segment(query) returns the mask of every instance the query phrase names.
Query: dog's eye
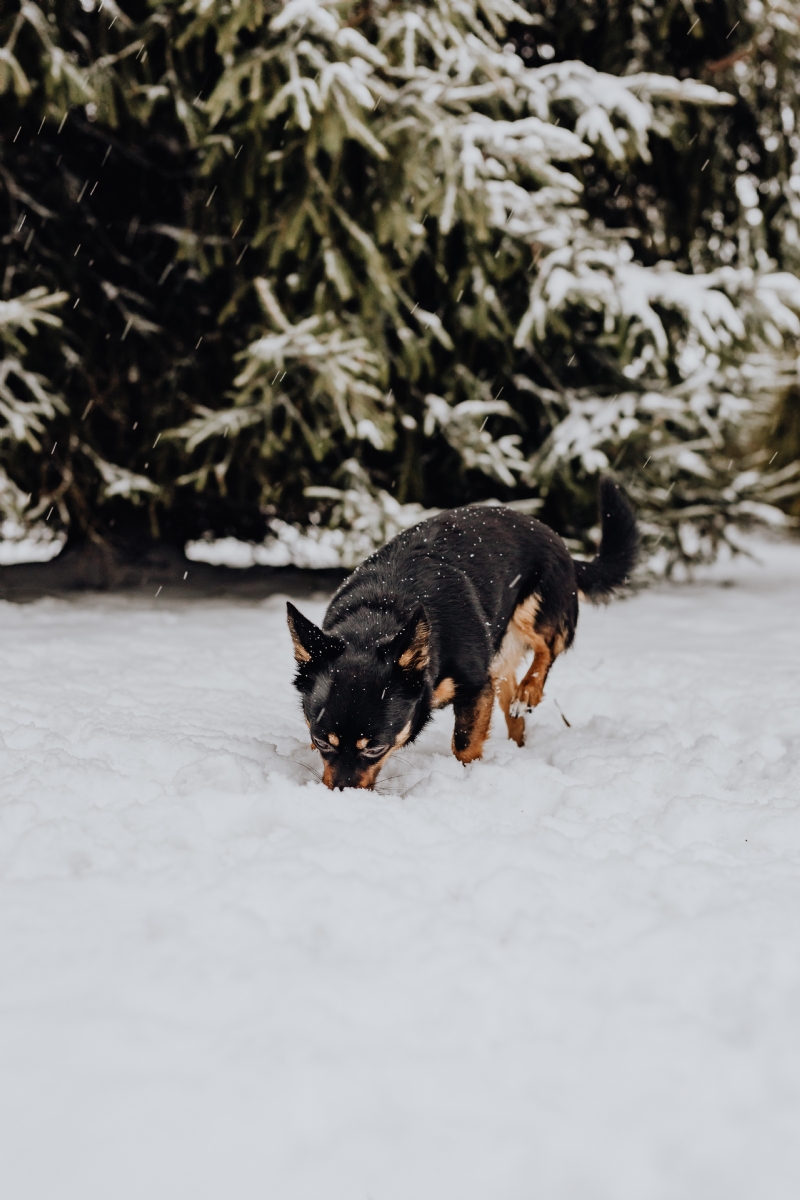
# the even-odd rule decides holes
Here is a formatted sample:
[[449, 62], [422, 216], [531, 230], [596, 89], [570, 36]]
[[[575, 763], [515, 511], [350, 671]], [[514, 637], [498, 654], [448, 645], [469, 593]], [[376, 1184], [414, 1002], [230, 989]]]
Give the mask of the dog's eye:
[[363, 756], [369, 758], [377, 758], [382, 756], [389, 749], [388, 745], [377, 745], [368, 747], [361, 751]]
[[327, 739], [314, 736], [313, 739], [314, 743], [321, 753], [329, 753], [333, 752], [334, 748]]

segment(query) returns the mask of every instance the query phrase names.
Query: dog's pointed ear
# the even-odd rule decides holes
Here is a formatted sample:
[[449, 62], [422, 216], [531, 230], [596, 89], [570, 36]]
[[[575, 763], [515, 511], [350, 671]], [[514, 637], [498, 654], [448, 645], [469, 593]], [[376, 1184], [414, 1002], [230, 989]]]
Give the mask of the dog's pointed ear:
[[420, 605], [406, 622], [400, 631], [387, 643], [386, 652], [403, 671], [422, 672], [428, 667], [430, 660], [430, 626], [424, 608]]
[[301, 613], [291, 602], [287, 602], [287, 620], [293, 643], [295, 659], [300, 664], [308, 663], [312, 660], [335, 656], [343, 650], [344, 644], [340, 639], [326, 634]]

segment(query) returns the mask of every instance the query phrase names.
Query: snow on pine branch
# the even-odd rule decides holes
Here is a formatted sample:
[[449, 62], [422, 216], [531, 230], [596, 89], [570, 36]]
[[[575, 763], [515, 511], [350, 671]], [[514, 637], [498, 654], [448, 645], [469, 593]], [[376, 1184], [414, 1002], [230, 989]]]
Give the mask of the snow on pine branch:
[[[25, 366], [26, 347], [19, 336], [20, 331], [34, 338], [40, 325], [59, 327], [62, 320], [52, 311], [68, 298], [66, 293], [48, 293], [44, 287], [36, 287], [19, 296], [0, 303], [0, 346], [5, 345], [10, 352], [0, 358], [0, 458], [9, 461], [19, 446], [24, 444], [35, 453], [42, 452], [42, 438], [57, 415], [68, 411], [63, 397], [51, 390], [45, 377]], [[0, 564], [51, 558], [60, 551], [65, 539], [54, 535], [44, 522], [35, 520], [42, 515], [32, 507], [32, 499], [8, 475], [4, 464], [0, 469]]]
[[[373, 6], [371, 13], [378, 27], [377, 46], [347, 24], [349, 7], [306, 0], [291, 0], [271, 19], [268, 41], [222, 79], [207, 105], [212, 125], [242, 109], [241, 81], [246, 77], [270, 80], [272, 95], [262, 120], [285, 120], [332, 154], [343, 138], [355, 138], [381, 161], [388, 155], [404, 165], [403, 184], [412, 199], [402, 210], [394, 195], [379, 196], [372, 208], [386, 206], [391, 239], [358, 224], [335, 203], [314, 167], [318, 206], [329, 209], [339, 233], [329, 233], [323, 255], [327, 277], [341, 301], [353, 297], [354, 258], [364, 264], [386, 318], [402, 339], [409, 374], [415, 372], [414, 322], [448, 349], [456, 342], [437, 314], [415, 304], [413, 324], [402, 312], [413, 308], [390, 257], [396, 247], [421, 249], [425, 232], [418, 215], [433, 214], [445, 234], [459, 221], [480, 239], [482, 230], [497, 230], [526, 248], [532, 243], [562, 251], [575, 243], [587, 221], [580, 202], [583, 185], [565, 165], [590, 157], [600, 129], [610, 151], [623, 158], [622, 140], [630, 141], [639, 155], [647, 155], [646, 136], [654, 121], [653, 102], [727, 103], [728, 97], [710, 87], [690, 87], [645, 74], [632, 82], [602, 74], [579, 62], [529, 70], [518, 56], [504, 52], [489, 30], [501, 31], [512, 10], [520, 20], [524, 11], [506, 3]], [[335, 418], [349, 438], [365, 437], [379, 448], [390, 443], [378, 380], [387, 360], [343, 328], [329, 307], [283, 328], [273, 300], [261, 298], [279, 331], [256, 340], [248, 347], [247, 364], [236, 380], [240, 403], [248, 406], [258, 391], [258, 412], [268, 419], [276, 404], [269, 395], [289, 363], [304, 365], [315, 393], [329, 396]], [[491, 435], [483, 433], [480, 450], [467, 436], [458, 437], [466, 465], [509, 483], [517, 467], [513, 440], [493, 449]], [[192, 449], [229, 421], [201, 416], [183, 428]], [[204, 1], [186, 7], [206, 16], [213, 6]], [[614, 276], [598, 276], [598, 286], [614, 287]], [[572, 121], [574, 131], [555, 121], [556, 112]], [[462, 410], [451, 430], [464, 423]], [[236, 429], [250, 424], [237, 417]]]
[[[649, 269], [633, 262], [630, 247], [624, 243], [614, 251], [603, 246], [568, 247], [546, 255], [531, 289], [529, 305], [515, 335], [516, 346], [523, 347], [533, 339], [544, 340], [554, 319], [566, 320], [571, 310], [587, 309], [602, 316], [604, 336], [617, 335], [622, 372], [629, 378], [666, 378], [670, 366], [677, 367], [685, 379], [703, 365], [718, 368], [722, 357], [768, 344], [780, 349], [787, 338], [800, 334], [800, 280], [784, 272], [755, 273], [748, 269], [723, 268], [706, 275], [687, 275], [664, 263]], [[665, 327], [665, 313], [675, 313], [680, 319], [679, 329]]]
[[[667, 531], [671, 529], [686, 562], [710, 561], [723, 541], [736, 551], [735, 526], [759, 522], [783, 528], [791, 523], [778, 506], [781, 500], [800, 493], [800, 463], [772, 471], [762, 454], [753, 456], [753, 467], [743, 472], [729, 456], [728, 430], [752, 410], [752, 402], [739, 395], [703, 385], [702, 379], [695, 378], [682, 385], [657, 391], [628, 391], [609, 397], [582, 389], [565, 396], [542, 388], [550, 410], [564, 414], [536, 455], [526, 465], [528, 482], [544, 485], [567, 473], [590, 477], [609, 471], [625, 457], [637, 466], [627, 471], [627, 486], [654, 554], [649, 566], [659, 573], [674, 566], [674, 556], [657, 550]], [[530, 380], [519, 379], [519, 386], [531, 388]]]
[[98, 454], [90, 447], [84, 444], [81, 448], [83, 452], [94, 464], [102, 480], [102, 491], [106, 499], [120, 497], [137, 502], [147, 496], [158, 496], [161, 488], [149, 478], [127, 468], [108, 461]]
[[[582, 201], [583, 185], [573, 166], [599, 152], [612, 161], [649, 160], [650, 131], [669, 135], [675, 115], [685, 106], [728, 106], [734, 97], [697, 81], [665, 78], [646, 72], [616, 78], [577, 61], [530, 69], [494, 39], [511, 12], [507, 4], [373, 5], [377, 45], [346, 25], [346, 6], [291, 0], [269, 24], [273, 41], [261, 60], [276, 82], [266, 118], [287, 117], [313, 143], [334, 152], [346, 137], [360, 142], [377, 160], [403, 164], [393, 195], [377, 192], [372, 207], [379, 214], [372, 229], [341, 210], [317, 170], [314, 206], [328, 211], [323, 256], [325, 275], [340, 302], [357, 295], [356, 277], [365, 268], [368, 299], [361, 310], [380, 308], [401, 342], [401, 372], [412, 378], [421, 370], [415, 326], [449, 351], [458, 345], [457, 331], [426, 305], [411, 304], [410, 282], [391, 260], [396, 253], [410, 266], [425, 249], [424, 219], [432, 215], [445, 236], [458, 222], [476, 248], [498, 231], [525, 263], [533, 245], [540, 256], [524, 317], [514, 319], [495, 280], [480, 266], [472, 269], [472, 296], [518, 351], [534, 350], [570, 330], [570, 314], [582, 310], [597, 313], [606, 345], [613, 342], [621, 374], [644, 385], [664, 387], [675, 371], [695, 387], [710, 387], [709, 376], [751, 341], [781, 343], [795, 320], [791, 287], [725, 275], [695, 276], [636, 264], [627, 241], [590, 226]], [[345, 328], [332, 305], [289, 323], [265, 280], [258, 283], [263, 303], [276, 329], [249, 345], [236, 409], [196, 419], [185, 427], [192, 447], [230, 421], [246, 426], [242, 408], [267, 420], [281, 404], [320, 457], [320, 434], [334, 417], [348, 437], [385, 447], [394, 416], [383, 403], [378, 377], [393, 378], [390, 351], [376, 352], [374, 336], [359, 337], [357, 318]], [[425, 436], [440, 434], [457, 451], [464, 466], [513, 489], [521, 479], [536, 487], [554, 468], [553, 455], [568, 463], [577, 458], [568, 431], [587, 419], [579, 407], [530, 462], [522, 455], [520, 434], [486, 429], [488, 416], [517, 419], [507, 402], [493, 402], [478, 379], [464, 396], [464, 376], [456, 371], [423, 398]], [[600, 429], [576, 453], [583, 472], [609, 466]], [[209, 102], [213, 122], [240, 103], [230, 79]], [[309, 385], [312, 397], [327, 397], [332, 407], [327, 420], [309, 416], [296, 391]], [[703, 474], [697, 451], [678, 450], [672, 460]], [[648, 429], [646, 408], [617, 428]], [[275, 385], [296, 365], [305, 368], [274, 396]], [[761, 318], [761, 337], [744, 309]], [[732, 414], [735, 406], [723, 400], [717, 411]]]
[[[70, 413], [65, 397], [50, 390], [47, 379], [24, 366], [25, 347], [17, 336], [19, 331], [34, 337], [41, 325], [59, 328], [63, 322], [52, 310], [68, 300], [67, 292], [49, 293], [41, 286], [9, 301], [0, 301], [0, 342], [4, 342], [15, 352], [0, 359], [0, 452], [6, 451], [10, 460], [16, 446], [24, 442], [37, 454], [43, 453], [43, 436], [53, 440], [52, 453], [57, 445], [49, 423]], [[35, 506], [0, 467], [0, 562], [50, 558], [59, 552], [65, 541], [64, 533], [54, 534], [43, 518], [48, 511], [57, 507], [63, 518], [63, 486], [53, 493], [45, 489]], [[146, 477], [107, 460], [89, 445], [76, 439], [76, 449], [91, 461], [100, 477], [102, 494], [106, 499], [118, 496], [137, 500], [143, 495], [157, 495], [161, 489]]]
[[280, 519], [269, 520], [270, 534], [263, 543], [248, 543], [232, 538], [193, 541], [187, 544], [186, 553], [191, 560], [242, 568], [254, 565], [281, 567], [291, 565], [301, 568], [354, 568], [375, 549], [405, 529], [434, 514], [434, 510], [425, 510], [420, 504], [401, 504], [385, 490], [375, 487], [359, 463], [352, 458], [344, 463], [339, 473], [345, 486], [313, 486], [306, 489], [307, 498], [319, 501], [330, 509], [325, 526], [311, 524], [304, 528]]
[[513, 418], [514, 412], [506, 402], [498, 400], [467, 400], [452, 406], [441, 396], [430, 394], [425, 397], [426, 412], [424, 431], [429, 438], [438, 427], [447, 441], [460, 455], [466, 468], [480, 471], [508, 487], [514, 487], [520, 474], [525, 470], [526, 462], [519, 448], [520, 437], [513, 433], [495, 440], [485, 426], [490, 415], [498, 415]]
[[35, 335], [38, 325], [61, 326], [61, 319], [49, 310], [64, 303], [69, 297], [66, 292], [50, 293], [43, 287], [36, 287], [24, 294], [6, 301], [0, 301], [0, 338], [19, 349], [20, 344], [14, 337], [15, 331], [21, 329], [31, 335]]
[[[309, 404], [322, 398], [330, 400], [348, 437], [367, 440], [380, 450], [392, 441], [394, 424], [385, 414], [392, 404], [379, 385], [385, 369], [365, 337], [352, 337], [332, 313], [314, 315], [294, 324], [289, 322], [266, 279], [257, 279], [254, 284], [266, 314], [276, 328], [250, 344], [244, 354], [245, 365], [233, 383], [237, 390], [237, 406], [221, 410], [204, 410], [169, 436], [184, 440], [190, 452], [214, 436], [235, 435], [252, 425], [269, 421], [275, 409], [282, 406], [297, 424], [318, 455], [324, 452], [325, 427], [315, 429], [304, 419], [282, 385], [286, 374], [301, 376]], [[378, 402], [385, 407], [381, 412], [377, 408]]]
[[0, 301], [0, 344], [4, 343], [13, 352], [0, 359], [0, 443], [25, 443], [35, 451], [41, 450], [40, 436], [45, 432], [47, 422], [53, 420], [57, 412], [67, 412], [66, 405], [62, 397], [50, 391], [44, 377], [24, 366], [25, 347], [17, 335], [21, 331], [34, 337], [39, 325], [60, 326], [62, 320], [50, 310], [60, 305], [68, 298], [66, 293], [48, 293], [44, 287], [37, 287], [20, 296], [7, 301]]
[[735, 104], [735, 97], [694, 80], [679, 80], [650, 73], [622, 76], [599, 72], [583, 62], [563, 62], [540, 67], [536, 73], [547, 88], [549, 105], [558, 111], [566, 107], [575, 122], [575, 134], [597, 149], [602, 149], [611, 159], [621, 161], [638, 156], [644, 162], [650, 162], [648, 133], [658, 125], [660, 131], [669, 126], [670, 116], [666, 111], [656, 112], [653, 105], [658, 102], [711, 106]]
[[731, 455], [732, 433], [757, 417], [764, 400], [791, 381], [796, 363], [786, 349], [800, 333], [800, 281], [788, 273], [722, 268], [707, 275], [686, 275], [665, 264], [649, 270], [631, 261], [631, 252], [614, 255], [601, 247], [583, 247], [550, 253], [532, 287], [529, 307], [516, 335], [521, 346], [578, 323], [581, 313], [595, 313], [602, 322], [604, 344], [613, 350], [622, 375], [637, 387], [611, 396], [598, 394], [590, 388], [561, 392], [540, 388], [521, 376], [516, 385], [539, 393], [551, 417], [551, 432], [521, 475], [532, 485], [546, 486], [556, 478], [592, 476], [624, 463], [633, 473], [628, 485], [653, 535], [673, 527], [682, 556], [689, 561], [711, 558], [721, 540], [730, 541], [730, 527], [754, 520], [781, 525], [787, 520], [775, 503], [800, 491], [800, 466], [777, 473], [757, 457], [749, 471], [742, 473]]

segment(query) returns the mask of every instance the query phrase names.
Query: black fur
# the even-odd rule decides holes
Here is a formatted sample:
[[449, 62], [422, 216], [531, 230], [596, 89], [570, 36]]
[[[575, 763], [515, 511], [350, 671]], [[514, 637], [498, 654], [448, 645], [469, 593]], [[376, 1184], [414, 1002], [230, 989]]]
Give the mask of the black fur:
[[603, 478], [600, 482], [600, 510], [602, 537], [598, 556], [590, 562], [575, 562], [575, 573], [579, 589], [591, 600], [608, 598], [619, 586], [625, 582], [633, 569], [638, 555], [639, 542], [635, 516], [624, 496], [609, 478]]
[[578, 614], [578, 590], [591, 599], [604, 598], [625, 582], [638, 553], [635, 517], [621, 492], [607, 479], [600, 482], [602, 540], [599, 555], [590, 563], [573, 562], [560, 536], [537, 520], [503, 507], [469, 507], [446, 511], [397, 536], [360, 565], [335, 593], [319, 630], [290, 603], [286, 606], [298, 664], [296, 682], [313, 739], [325, 758], [325, 781], [330, 787], [371, 786], [385, 754], [414, 739], [431, 717], [437, 686], [453, 680], [457, 754], [459, 729], [490, 684], [490, 667], [518, 606], [534, 594], [538, 598], [536, 626], [558, 637], [563, 650], [572, 643]]

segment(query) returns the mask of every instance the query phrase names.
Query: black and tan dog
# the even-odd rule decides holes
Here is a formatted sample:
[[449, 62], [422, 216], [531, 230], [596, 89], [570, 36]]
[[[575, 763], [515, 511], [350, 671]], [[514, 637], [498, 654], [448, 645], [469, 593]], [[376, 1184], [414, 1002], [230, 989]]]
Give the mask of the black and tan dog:
[[[403, 532], [365, 561], [338, 589], [319, 629], [289, 602], [288, 617], [298, 668], [295, 680], [315, 746], [324, 757], [324, 781], [329, 788], [372, 787], [381, 767], [391, 753], [415, 739], [436, 709], [452, 702], [455, 716], [452, 752], [465, 765], [481, 757], [496, 695], [505, 716], [509, 737], [521, 746], [524, 740], [524, 712], [540, 704], [547, 675], [554, 659], [572, 644], [577, 620], [579, 592], [591, 600], [606, 598], [625, 581], [636, 560], [638, 539], [635, 518], [625, 498], [609, 479], [600, 483], [602, 539], [598, 556], [591, 562], [574, 561], [560, 537], [541, 522], [504, 507], [468, 507], [447, 511]], [[534, 659], [519, 684], [516, 669], [530, 650]]]

